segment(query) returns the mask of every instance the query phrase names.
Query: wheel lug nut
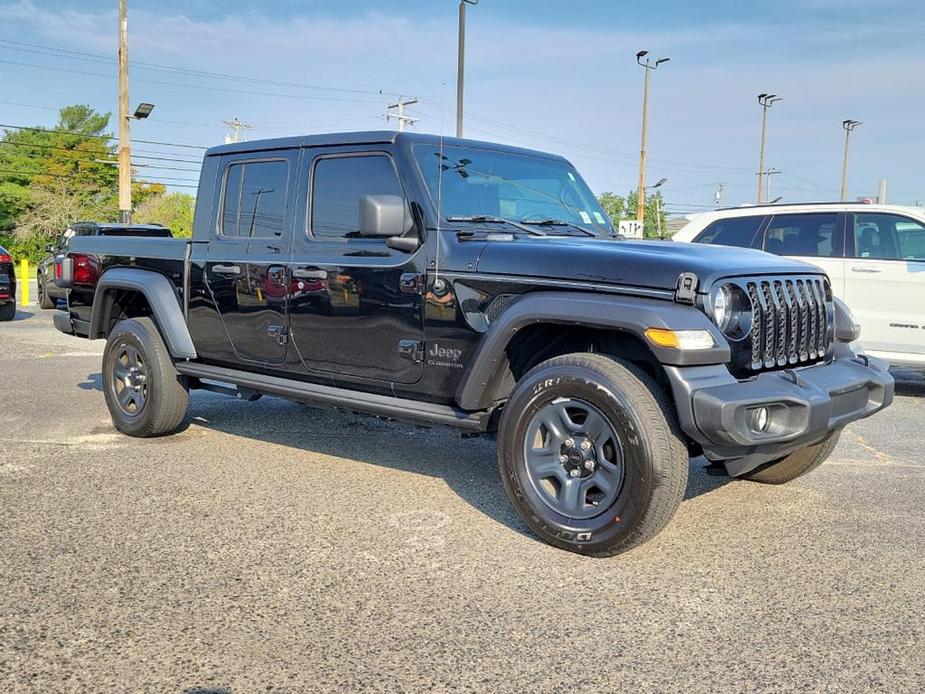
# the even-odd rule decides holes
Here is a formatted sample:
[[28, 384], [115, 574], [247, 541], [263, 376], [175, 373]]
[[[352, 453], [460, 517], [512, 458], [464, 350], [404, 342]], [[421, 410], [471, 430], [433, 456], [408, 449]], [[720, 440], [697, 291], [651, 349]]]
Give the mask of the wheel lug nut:
[[587, 451], [591, 446], [590, 442], [587, 440], [583, 440], [580, 445], [580, 449]]
[[559, 460], [562, 464], [563, 463], [567, 462], [568, 459], [566, 455], [561, 455], [559, 456]]
[[593, 470], [594, 468], [594, 462], [591, 460], [587, 460], [589, 461], [585, 461], [584, 466], [587, 470]]
[[574, 444], [574, 440], [571, 438], [567, 438], [564, 443], [566, 447], [572, 447]]
[[570, 470], [570, 475], [571, 477], [575, 477], [579, 476], [580, 472], [577, 468]]

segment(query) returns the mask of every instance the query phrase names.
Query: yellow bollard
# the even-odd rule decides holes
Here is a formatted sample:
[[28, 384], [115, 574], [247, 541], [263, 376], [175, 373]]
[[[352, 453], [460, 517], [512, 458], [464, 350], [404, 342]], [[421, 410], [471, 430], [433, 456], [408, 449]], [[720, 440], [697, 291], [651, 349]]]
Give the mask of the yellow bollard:
[[20, 287], [21, 287], [20, 300], [20, 305], [24, 307], [30, 304], [29, 287], [30, 276], [29, 267], [29, 261], [25, 258], [21, 260]]

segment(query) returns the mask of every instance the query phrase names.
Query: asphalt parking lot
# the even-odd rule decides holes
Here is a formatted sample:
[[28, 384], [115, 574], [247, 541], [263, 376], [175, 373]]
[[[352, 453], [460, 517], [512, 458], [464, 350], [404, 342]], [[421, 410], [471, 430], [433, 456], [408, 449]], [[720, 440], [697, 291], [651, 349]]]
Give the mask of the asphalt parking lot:
[[707, 477], [701, 460], [692, 461], [687, 497], [670, 527], [646, 546], [616, 559], [588, 559], [551, 548], [535, 539], [513, 513], [499, 484], [493, 442], [314, 409], [271, 397], [247, 404], [205, 392], [192, 394], [187, 428], [177, 435], [157, 440], [132, 440], [112, 430], [100, 390], [101, 344], [57, 334], [48, 311], [28, 310], [0, 330], [0, 691], [159, 691], [163, 692], [346, 691], [865, 691], [908, 692], [925, 690], [925, 374], [897, 371], [898, 396], [891, 410], [847, 428], [832, 458], [815, 473], [781, 488]]

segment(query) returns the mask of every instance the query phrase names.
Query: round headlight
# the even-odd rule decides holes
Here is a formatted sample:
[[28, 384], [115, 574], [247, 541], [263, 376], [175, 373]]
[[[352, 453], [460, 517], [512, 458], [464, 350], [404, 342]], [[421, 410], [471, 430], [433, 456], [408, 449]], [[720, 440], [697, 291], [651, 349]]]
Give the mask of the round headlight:
[[747, 295], [741, 288], [734, 284], [729, 283], [721, 286], [714, 296], [712, 310], [714, 322], [727, 337], [734, 340], [742, 339], [751, 331], [752, 321], [751, 303]]
[[715, 323], [722, 329], [729, 315], [728, 309], [729, 307], [729, 293], [727, 289], [728, 285], [723, 285], [715, 295], [713, 303], [713, 315]]

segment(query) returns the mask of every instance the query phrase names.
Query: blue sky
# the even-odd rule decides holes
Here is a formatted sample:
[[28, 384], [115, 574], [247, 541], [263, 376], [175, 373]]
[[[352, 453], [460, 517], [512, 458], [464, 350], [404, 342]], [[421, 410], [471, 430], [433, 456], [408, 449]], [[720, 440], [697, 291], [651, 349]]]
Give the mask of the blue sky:
[[[710, 208], [717, 184], [726, 183], [726, 204], [755, 200], [760, 114], [756, 93], [776, 92], [785, 98], [770, 111], [766, 165], [784, 171], [772, 181], [772, 194], [788, 201], [832, 199], [838, 195], [845, 118], [863, 121], [852, 138], [849, 196], [876, 194], [878, 178], [889, 179], [891, 202], [925, 202], [925, 131], [920, 124], [925, 107], [925, 4], [919, 0], [779, 0], [775, 2], [646, 2], [483, 0], [468, 12], [467, 136], [554, 151], [572, 159], [596, 191], [627, 192], [637, 180], [642, 72], [633, 59], [640, 48], [673, 59], [652, 76], [648, 180], [668, 177], [663, 193], [673, 213]], [[351, 1], [281, 0], [265, 3], [195, 0], [129, 1], [131, 100], [157, 103], [153, 118], [134, 127], [135, 138], [204, 145], [220, 143], [225, 130], [220, 120], [235, 117], [255, 125], [249, 139], [289, 134], [394, 127], [381, 116], [392, 95], [418, 96], [423, 101], [411, 110], [421, 131], [453, 133], [455, 124], [456, 0]], [[115, 0], [0, 0], [0, 123], [52, 124], [57, 106], [78, 102], [116, 110], [115, 54], [117, 25]], [[158, 169], [155, 173], [179, 185], [196, 172]], [[137, 151], [167, 151], [194, 160], [198, 151], [138, 145]], [[181, 68], [253, 78], [241, 81], [168, 70]], [[195, 164], [173, 162], [177, 169], [195, 169]]]

